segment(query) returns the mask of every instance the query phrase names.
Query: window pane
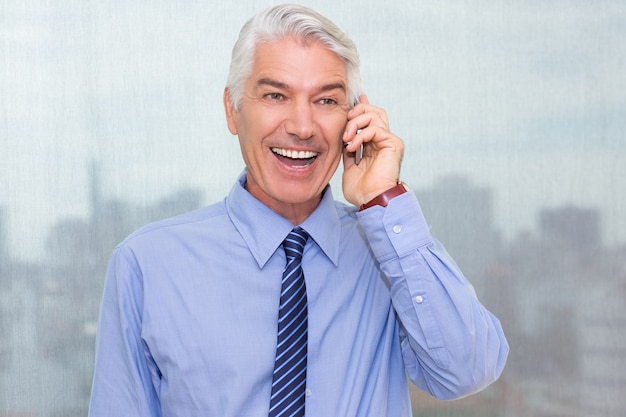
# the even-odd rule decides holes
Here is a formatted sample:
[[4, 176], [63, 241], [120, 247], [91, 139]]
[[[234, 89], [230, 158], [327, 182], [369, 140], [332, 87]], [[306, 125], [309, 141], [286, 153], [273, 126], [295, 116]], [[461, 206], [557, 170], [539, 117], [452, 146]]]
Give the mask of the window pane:
[[[475, 286], [479, 297], [502, 321], [512, 348], [503, 378], [482, 393], [459, 401], [443, 403], [412, 390], [416, 416], [625, 416], [626, 362], [626, 215], [626, 7], [616, 1], [568, 2], [407, 1], [345, 3], [320, 0], [305, 2], [336, 21], [359, 45], [364, 85], [371, 102], [387, 110], [393, 131], [407, 142], [402, 177], [417, 193], [435, 236], [441, 239]], [[115, 2], [5, 0], [0, 7], [0, 370], [0, 416], [86, 416], [94, 356], [93, 347], [105, 266], [114, 245], [142, 224], [221, 200], [243, 167], [237, 141], [226, 129], [221, 100], [232, 45], [244, 20], [270, 2]], [[340, 194], [340, 174], [334, 177], [335, 196]]]

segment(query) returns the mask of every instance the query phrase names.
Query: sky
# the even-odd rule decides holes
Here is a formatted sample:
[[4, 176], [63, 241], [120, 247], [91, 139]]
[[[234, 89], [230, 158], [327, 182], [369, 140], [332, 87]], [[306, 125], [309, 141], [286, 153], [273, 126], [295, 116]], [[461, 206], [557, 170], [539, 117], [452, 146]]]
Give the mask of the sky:
[[[442, 175], [462, 175], [478, 186], [493, 187], [496, 221], [507, 238], [535, 226], [538, 209], [573, 204], [601, 210], [608, 243], [626, 242], [626, 36], [626, 3], [619, 1], [456, 1], [379, 1], [341, 2], [323, 0], [302, 2], [330, 17], [354, 39], [359, 49], [364, 87], [372, 103], [387, 110], [392, 130], [407, 143], [401, 176], [415, 190], [435, 186]], [[0, 6], [0, 207], [4, 207], [10, 254], [26, 260], [40, 255], [49, 226], [63, 217], [89, 215], [89, 161], [98, 160], [103, 172], [105, 195], [148, 204], [181, 187], [201, 188], [208, 203], [222, 199], [243, 167], [236, 138], [227, 131], [222, 108], [222, 94], [232, 45], [244, 20], [272, 1], [213, 2], [40, 0], [4, 0]], [[336, 197], [340, 197], [339, 175], [333, 181]]]

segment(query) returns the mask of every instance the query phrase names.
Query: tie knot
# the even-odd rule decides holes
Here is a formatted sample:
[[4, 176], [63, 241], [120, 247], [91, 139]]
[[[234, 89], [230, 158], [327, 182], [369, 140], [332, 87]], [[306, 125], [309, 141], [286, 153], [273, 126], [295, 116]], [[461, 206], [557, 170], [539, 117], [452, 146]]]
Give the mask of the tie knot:
[[296, 227], [288, 235], [283, 242], [283, 246], [288, 260], [296, 258], [301, 259], [306, 241], [308, 238], [308, 234], [305, 230], [300, 227]]

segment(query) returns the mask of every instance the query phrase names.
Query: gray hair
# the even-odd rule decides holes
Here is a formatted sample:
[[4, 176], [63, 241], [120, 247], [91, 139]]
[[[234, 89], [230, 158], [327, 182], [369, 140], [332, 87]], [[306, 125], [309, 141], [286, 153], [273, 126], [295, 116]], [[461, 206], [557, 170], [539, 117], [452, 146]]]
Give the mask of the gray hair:
[[311, 9], [302, 6], [290, 4], [283, 4], [268, 8], [253, 17], [245, 23], [233, 48], [228, 78], [226, 83], [233, 106], [238, 109], [243, 97], [245, 83], [252, 69], [255, 51], [257, 46], [260, 42], [269, 42], [283, 39], [292, 36], [302, 40], [313, 38], [323, 43], [345, 63], [348, 83], [347, 92], [350, 106], [357, 103], [362, 92], [358, 53], [355, 44], [340, 28], [327, 18]]

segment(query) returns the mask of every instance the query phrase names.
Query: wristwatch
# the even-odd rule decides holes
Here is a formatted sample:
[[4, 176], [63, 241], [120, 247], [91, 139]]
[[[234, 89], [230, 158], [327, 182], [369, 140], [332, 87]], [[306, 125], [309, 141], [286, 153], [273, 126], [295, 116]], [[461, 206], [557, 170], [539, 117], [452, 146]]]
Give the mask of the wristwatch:
[[368, 202], [361, 205], [358, 211], [362, 211], [368, 208], [378, 205], [383, 207], [387, 207], [389, 201], [393, 198], [400, 195], [405, 193], [409, 190], [407, 186], [403, 182], [399, 181], [397, 185], [386, 191], [377, 196]]

